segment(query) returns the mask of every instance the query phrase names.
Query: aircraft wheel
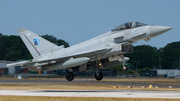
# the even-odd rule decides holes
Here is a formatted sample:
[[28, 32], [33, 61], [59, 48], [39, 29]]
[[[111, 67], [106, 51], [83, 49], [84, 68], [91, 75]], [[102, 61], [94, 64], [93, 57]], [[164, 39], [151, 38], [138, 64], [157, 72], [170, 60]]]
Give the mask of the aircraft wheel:
[[97, 78], [95, 79], [99, 81], [103, 79], [103, 73], [101, 72], [100, 71], [98, 76], [96, 72], [95, 74], [95, 78]]
[[123, 70], [126, 71], [128, 70], [128, 66], [124, 65], [123, 66]]
[[66, 78], [68, 81], [72, 81], [74, 78], [74, 76], [73, 72], [69, 72], [66, 74]]

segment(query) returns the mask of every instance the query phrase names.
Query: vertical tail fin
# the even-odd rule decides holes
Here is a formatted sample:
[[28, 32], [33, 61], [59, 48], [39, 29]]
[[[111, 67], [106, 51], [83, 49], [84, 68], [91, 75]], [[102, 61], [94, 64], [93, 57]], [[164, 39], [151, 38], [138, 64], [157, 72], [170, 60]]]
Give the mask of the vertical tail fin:
[[50, 42], [36, 34], [24, 28], [21, 28], [17, 31], [21, 38], [31, 54], [33, 58], [35, 58], [41, 55], [46, 54], [52, 51], [50, 50], [55, 47], [56, 47], [58, 46]]

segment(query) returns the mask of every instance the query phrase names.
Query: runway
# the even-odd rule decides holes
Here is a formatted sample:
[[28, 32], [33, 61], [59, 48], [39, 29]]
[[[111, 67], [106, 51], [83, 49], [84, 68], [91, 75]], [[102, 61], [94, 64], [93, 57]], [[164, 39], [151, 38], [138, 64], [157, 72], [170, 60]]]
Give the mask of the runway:
[[[119, 85], [123, 85], [128, 86], [126, 85], [141, 86], [147, 86], [148, 88], [149, 84], [147, 83], [148, 84], [144, 83], [135, 83], [131, 82], [133, 83], [119, 82], [114, 82], [108, 81], [110, 82], [106, 81], [96, 81], [93, 79], [76, 79], [70, 82], [72, 83], [89, 83], [102, 84], [106, 84]], [[43, 83], [50, 82], [58, 82], [63, 83], [67, 83], [70, 81], [68, 81], [65, 79], [41, 79], [27, 80], [29, 79], [25, 80], [1, 80], [0, 78], [0, 82], [45, 82]], [[153, 86], [164, 87], [166, 87], [164, 88], [171, 86], [167, 84], [152, 84]], [[180, 85], [173, 85], [173, 88], [180, 88]]]
[[0, 95], [4, 95], [21, 96], [50, 96], [67, 97], [108, 97], [125, 98], [165, 98], [176, 99], [180, 99], [180, 91], [146, 91], [128, 90], [0, 90]]

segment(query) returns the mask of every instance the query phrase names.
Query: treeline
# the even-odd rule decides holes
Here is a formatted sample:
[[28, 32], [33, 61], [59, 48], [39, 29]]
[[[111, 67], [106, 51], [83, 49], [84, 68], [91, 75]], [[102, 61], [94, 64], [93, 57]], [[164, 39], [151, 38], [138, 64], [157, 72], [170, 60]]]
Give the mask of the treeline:
[[125, 55], [130, 58], [130, 59], [129, 63], [133, 64], [136, 68], [136, 64], [137, 65], [139, 69], [147, 68], [153, 69], [154, 67], [160, 69], [173, 69], [173, 65], [174, 63], [174, 68], [179, 68], [180, 50], [180, 41], [178, 42], [173, 42], [166, 45], [165, 47], [158, 49], [155, 47], [154, 47], [147, 45], [134, 46], [134, 52], [130, 54]]
[[[128, 54], [124, 55], [130, 58], [129, 64], [130, 63], [135, 66], [138, 62], [138, 68], [140, 69], [145, 68], [149, 67], [147, 68], [153, 69], [153, 67], [157, 68], [172, 69], [174, 63], [174, 67], [177, 68], [180, 64], [179, 65], [180, 49], [180, 41], [178, 42], [174, 42], [166, 45], [165, 47], [158, 49], [155, 47], [150, 46], [148, 45], [134, 46], [134, 52], [130, 54]], [[17, 61], [15, 60], [24, 59], [32, 59], [32, 57], [24, 44], [19, 36], [13, 35], [8, 36], [6, 35], [2, 35], [0, 32], [0, 60]], [[61, 39], [57, 39], [57, 38], [49, 34], [41, 36], [43, 37], [51, 42], [55, 43], [57, 45], [64, 45], [65, 47], [69, 47], [69, 44], [65, 41]]]
[[[4, 35], [0, 33], [0, 60], [17, 61], [15, 60], [23, 59], [21, 60], [26, 59], [32, 59], [32, 57], [25, 45], [21, 39], [20, 36], [13, 35], [7, 36], [9, 35]], [[47, 35], [49, 34], [45, 35], [42, 35], [42, 37], [59, 46], [62, 45], [66, 46], [64, 47], [69, 47], [69, 46], [68, 42], [65, 41], [61, 39], [57, 39], [57, 38], [51, 35]]]

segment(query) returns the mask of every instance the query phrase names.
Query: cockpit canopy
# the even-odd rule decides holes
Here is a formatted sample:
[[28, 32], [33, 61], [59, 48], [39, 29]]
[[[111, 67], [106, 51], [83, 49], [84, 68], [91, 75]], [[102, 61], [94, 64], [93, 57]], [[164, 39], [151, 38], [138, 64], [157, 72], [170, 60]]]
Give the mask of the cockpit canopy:
[[112, 30], [113, 31], [117, 31], [121, 30], [134, 28], [144, 26], [148, 25], [146, 24], [145, 24], [138, 22], [127, 22], [129, 23], [125, 23], [119, 26]]

